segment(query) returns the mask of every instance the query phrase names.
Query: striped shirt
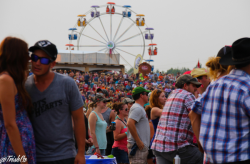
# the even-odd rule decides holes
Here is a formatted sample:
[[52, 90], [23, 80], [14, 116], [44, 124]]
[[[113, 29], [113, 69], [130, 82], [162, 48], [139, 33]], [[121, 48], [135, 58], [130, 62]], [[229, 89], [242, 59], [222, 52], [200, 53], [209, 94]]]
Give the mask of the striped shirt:
[[199, 139], [208, 158], [210, 159], [211, 163], [224, 163], [231, 162], [242, 161], [250, 159], [250, 90], [250, 78], [249, 74], [241, 70], [236, 69], [231, 71], [229, 75], [223, 77], [212, 83], [202, 95], [199, 100], [196, 100], [192, 108], [193, 111], [201, 115], [201, 122], [200, 137]]
[[155, 138], [151, 147], [151, 149], [161, 152], [170, 152], [189, 145], [192, 145], [193, 141], [193, 133], [190, 120], [188, 116], [189, 112], [191, 111], [191, 107], [194, 102], [195, 98], [193, 94], [185, 90], [181, 89], [175, 89], [169, 96], [166, 102], [160, 119], [158, 124], [157, 129], [155, 136]]

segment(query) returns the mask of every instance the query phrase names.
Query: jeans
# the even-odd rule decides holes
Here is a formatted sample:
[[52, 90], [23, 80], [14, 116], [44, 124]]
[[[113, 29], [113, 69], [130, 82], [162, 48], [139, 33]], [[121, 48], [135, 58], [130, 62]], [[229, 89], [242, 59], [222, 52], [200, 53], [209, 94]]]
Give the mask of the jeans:
[[112, 153], [110, 153], [116, 157], [117, 164], [118, 163], [129, 163], [128, 154], [126, 151], [122, 150], [117, 147], [113, 148], [112, 149]]
[[[197, 147], [191, 146], [185, 146], [185, 147], [178, 149], [179, 156], [181, 160], [181, 164], [203, 164], [203, 155], [199, 150]], [[156, 157], [157, 164], [173, 164], [173, 160], [177, 153], [177, 151], [165, 152], [159, 152], [155, 150], [153, 150], [153, 152]]]

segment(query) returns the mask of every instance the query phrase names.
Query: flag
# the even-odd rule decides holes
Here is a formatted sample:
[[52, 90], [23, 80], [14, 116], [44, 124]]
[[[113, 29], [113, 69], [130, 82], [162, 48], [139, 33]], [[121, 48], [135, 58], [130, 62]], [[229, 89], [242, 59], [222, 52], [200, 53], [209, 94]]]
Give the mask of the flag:
[[197, 69], [198, 68], [200, 68], [200, 64], [198, 59]]

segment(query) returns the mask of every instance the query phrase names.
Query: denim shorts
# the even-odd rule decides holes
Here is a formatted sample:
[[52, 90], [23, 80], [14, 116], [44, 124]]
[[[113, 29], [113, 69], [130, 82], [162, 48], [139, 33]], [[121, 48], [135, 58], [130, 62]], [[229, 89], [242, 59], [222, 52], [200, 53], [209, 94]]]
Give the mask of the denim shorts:
[[128, 154], [126, 151], [122, 150], [117, 147], [116, 148], [112, 148], [111, 154], [115, 156], [113, 157], [117, 157], [116, 158], [117, 163], [129, 163]]

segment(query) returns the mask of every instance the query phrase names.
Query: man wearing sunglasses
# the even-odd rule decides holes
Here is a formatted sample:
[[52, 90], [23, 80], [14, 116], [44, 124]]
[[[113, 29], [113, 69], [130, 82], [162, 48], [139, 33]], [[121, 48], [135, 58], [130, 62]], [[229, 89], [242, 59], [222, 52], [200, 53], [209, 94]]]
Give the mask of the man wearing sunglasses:
[[135, 101], [135, 102], [130, 109], [129, 114], [127, 126], [128, 126], [128, 136], [127, 134], [128, 141], [127, 145], [128, 149], [129, 159], [130, 164], [142, 164], [147, 163], [148, 148], [150, 143], [150, 129], [147, 116], [143, 106], [148, 102], [148, 95], [149, 91], [142, 87], [136, 87], [132, 92], [132, 96]]
[[181, 159], [185, 159], [184, 163], [190, 163], [203, 164], [203, 155], [198, 148], [194, 146], [193, 142], [193, 138], [194, 134], [192, 129], [191, 122], [188, 116], [189, 112], [191, 111], [191, 107], [194, 102], [195, 98], [194, 94], [201, 84], [196, 78], [194, 78], [190, 75], [181, 75], [176, 81], [175, 87], [177, 88], [170, 93], [163, 109], [162, 114], [158, 123], [158, 126], [155, 134], [155, 138], [151, 147], [156, 158], [158, 164], [165, 164], [172, 163], [175, 156], [178, 153]]
[[[85, 164], [85, 131], [84, 118], [82, 113], [83, 105], [83, 101], [80, 93], [73, 79], [69, 77], [51, 71], [56, 63], [55, 61], [57, 57], [57, 49], [54, 44], [47, 40], [37, 41], [34, 46], [30, 47], [28, 51], [32, 52], [31, 56], [32, 72], [35, 74], [29, 76], [25, 84], [26, 89], [30, 96], [33, 104], [32, 110], [31, 121], [33, 126], [35, 137], [37, 161], [38, 164], [52, 164], [56, 163], [61, 164], [65, 163], [70, 164], [76, 163], [81, 164]], [[75, 149], [74, 131], [76, 137], [78, 148], [78, 153]], [[73, 127], [72, 124], [72, 117], [73, 119]]]

